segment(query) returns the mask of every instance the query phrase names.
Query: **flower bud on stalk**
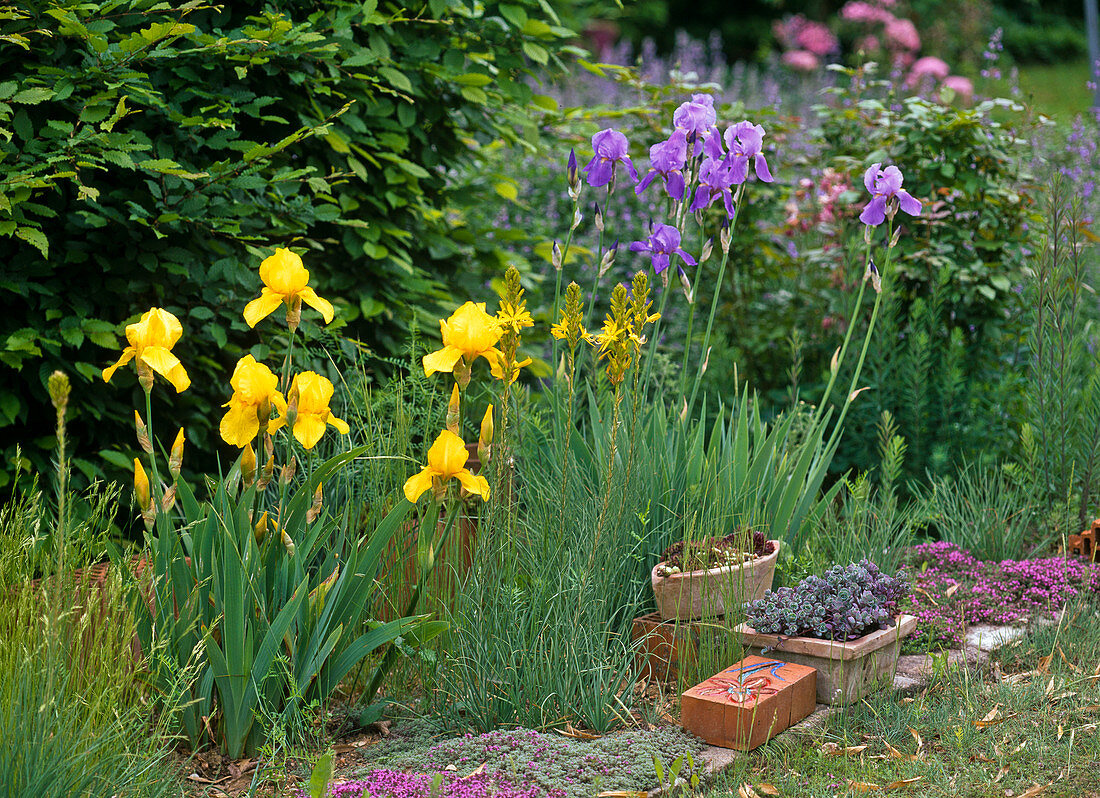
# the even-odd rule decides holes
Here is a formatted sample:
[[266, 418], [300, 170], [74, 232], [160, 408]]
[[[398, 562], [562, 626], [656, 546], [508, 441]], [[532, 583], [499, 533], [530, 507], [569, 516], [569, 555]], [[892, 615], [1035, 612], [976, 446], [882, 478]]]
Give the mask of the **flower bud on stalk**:
[[280, 483], [284, 485], [289, 485], [295, 476], [297, 467], [296, 458], [293, 454], [288, 463], [281, 469], [280, 476]]
[[601, 278], [609, 271], [613, 264], [617, 253], [617, 249], [619, 244], [618, 239], [614, 244], [602, 257], [599, 265], [598, 276]]
[[694, 297], [691, 284], [686, 274], [683, 269], [679, 269], [678, 272], [682, 289], [686, 299], [689, 304], [694, 304]]
[[48, 379], [48, 392], [53, 406], [58, 414], [59, 418], [65, 414], [71, 393], [71, 384], [67, 374], [59, 370], [55, 370]]
[[706, 263], [711, 257], [713, 250], [713, 238], [708, 238], [706, 242], [704, 242], [699, 260], [699, 264]]
[[161, 508], [163, 512], [169, 512], [174, 508], [176, 497], [176, 486], [172, 485], [164, 494], [161, 501]]
[[184, 429], [181, 427], [178, 432], [170, 451], [169, 464], [169, 471], [174, 479], [178, 479], [182, 466], [184, 453], [185, 439]]
[[579, 191], [580, 181], [578, 171], [578, 165], [575, 150], [571, 148], [567, 163], [567, 172], [568, 186], [571, 193]]
[[289, 556], [294, 557], [296, 548], [293, 540], [285, 530], [283, 530], [281, 538], [284, 546]]
[[256, 484], [257, 491], [261, 491], [265, 490], [273, 479], [275, 464], [273, 455], [269, 455], [261, 472], [261, 474]]
[[240, 467], [243, 485], [247, 489], [252, 485], [256, 476], [256, 469], [257, 465], [256, 456], [251, 444], [247, 444], [242, 452]]
[[873, 226], [864, 226], [863, 234], [865, 245], [870, 246], [871, 244]]
[[597, 230], [602, 233], [605, 228], [603, 214], [598, 204], [599, 203], [593, 203], [594, 209], [594, 223]]
[[563, 259], [562, 251], [557, 240], [555, 240], [552, 245], [552, 263], [555, 270], [561, 272]]
[[267, 533], [269, 519], [268, 512], [264, 511], [259, 519], [254, 526], [254, 535], [257, 545], [261, 544]]
[[453, 372], [457, 385], [464, 390], [468, 386], [471, 379], [471, 368], [464, 358], [460, 358], [454, 365]]
[[868, 263], [865, 272], [864, 279], [869, 279], [876, 294], [881, 293], [881, 277], [877, 268], [872, 259], [868, 259]]
[[571, 225], [570, 230], [573, 231], [582, 223], [583, 217], [578, 207], [574, 209], [573, 219]]
[[732, 231], [727, 221], [724, 221], [719, 235], [721, 247], [724, 255], [728, 255], [732, 239]]
[[134, 413], [136, 434], [139, 444], [143, 451], [148, 454], [152, 454], [153, 450], [147, 427], [136, 409]]
[[491, 457], [492, 443], [494, 434], [493, 405], [489, 404], [481, 422], [477, 451], [478, 457], [483, 465], [490, 462]]
[[453, 433], [461, 437], [460, 424], [460, 394], [458, 385], [454, 384], [446, 415], [446, 427]]
[[317, 519], [322, 511], [323, 503], [323, 484], [319, 483], [313, 497], [312, 504], [306, 514], [306, 519], [307, 523], [311, 523]]
[[889, 245], [890, 250], [895, 247], [899, 241], [901, 229], [899, 225], [899, 227], [895, 229], [893, 233]]

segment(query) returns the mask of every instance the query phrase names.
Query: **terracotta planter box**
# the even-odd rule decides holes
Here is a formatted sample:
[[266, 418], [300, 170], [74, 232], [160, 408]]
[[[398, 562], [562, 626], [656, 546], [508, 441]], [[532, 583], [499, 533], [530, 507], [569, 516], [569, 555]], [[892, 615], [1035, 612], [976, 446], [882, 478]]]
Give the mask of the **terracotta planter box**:
[[705, 617], [716, 617], [726, 614], [728, 601], [732, 601], [728, 609], [737, 610], [745, 603], [759, 599], [771, 587], [780, 546], [780, 541], [771, 541], [774, 545], [773, 552], [746, 563], [659, 577], [658, 571], [665, 563], [656, 564], [651, 573], [651, 581], [658, 611], [664, 619], [694, 620]]
[[809, 715], [816, 709], [817, 672], [812, 668], [772, 658], [749, 656], [729, 668], [684, 692], [681, 701], [681, 725], [711, 745], [742, 750], [752, 750]]
[[817, 701], [824, 704], [843, 705], [852, 703], [886, 684], [891, 684], [896, 667], [902, 640], [916, 628], [916, 617], [901, 614], [893, 627], [876, 631], [851, 641], [839, 642], [806, 637], [785, 637], [757, 632], [746, 624], [737, 627], [747, 654], [763, 653], [817, 669]]
[[718, 624], [662, 619], [659, 613], [655, 612], [635, 618], [632, 623], [632, 640], [635, 645], [635, 661], [639, 677], [661, 681], [675, 681], [684, 673], [690, 673], [698, 661], [699, 653], [704, 642], [720, 643], [720, 637], [730, 635], [729, 630]]

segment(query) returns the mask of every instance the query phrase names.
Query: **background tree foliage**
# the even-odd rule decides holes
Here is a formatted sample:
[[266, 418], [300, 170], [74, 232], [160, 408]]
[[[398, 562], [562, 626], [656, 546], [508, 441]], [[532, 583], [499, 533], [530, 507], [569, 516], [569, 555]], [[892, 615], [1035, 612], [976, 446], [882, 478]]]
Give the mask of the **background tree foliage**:
[[186, 425], [193, 452], [214, 453], [217, 417], [234, 361], [248, 350], [260, 359], [270, 352], [243, 323], [242, 305], [260, 290], [255, 267], [276, 245], [300, 250], [319, 292], [335, 303], [346, 334], [386, 353], [402, 344], [415, 315], [433, 319], [446, 286], [460, 285], [470, 260], [502, 260], [497, 245], [466, 225], [465, 210], [478, 188], [455, 175], [475, 175], [477, 185], [514, 200], [514, 184], [476, 169], [483, 149], [538, 137], [532, 114], [555, 103], [534, 93], [529, 68], [554, 65], [569, 33], [545, 0], [481, 3], [443, 0], [407, 5], [387, 2], [299, 1], [256, 4], [117, 0], [78, 3], [53, 1], [0, 7], [0, 238], [4, 267], [0, 279], [0, 417], [0, 487], [11, 480], [17, 443], [24, 447], [21, 465], [41, 470], [47, 463], [53, 423], [44, 381], [56, 367], [72, 373], [76, 387], [71, 424], [77, 467], [91, 478], [106, 459], [127, 466], [122, 450], [131, 440], [128, 390], [139, 391], [131, 374], [104, 390], [98, 372], [114, 357], [122, 325], [153, 304], [178, 315], [186, 331], [177, 351], [195, 380], [190, 391], [172, 400], [171, 420]]

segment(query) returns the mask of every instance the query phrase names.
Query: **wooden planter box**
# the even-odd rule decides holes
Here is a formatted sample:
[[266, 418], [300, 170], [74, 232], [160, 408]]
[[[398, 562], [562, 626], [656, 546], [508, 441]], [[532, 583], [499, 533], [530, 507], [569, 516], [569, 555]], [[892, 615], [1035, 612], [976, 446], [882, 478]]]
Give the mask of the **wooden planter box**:
[[738, 663], [684, 692], [681, 701], [681, 722], [684, 728], [712, 745], [743, 750], [753, 749], [810, 715], [816, 707], [817, 672], [812, 668], [772, 658], [748, 656]]
[[658, 571], [665, 563], [656, 564], [651, 573], [651, 581], [659, 614], [666, 620], [678, 619], [682, 621], [721, 616], [727, 613], [726, 601], [732, 602], [728, 609], [736, 610], [746, 603], [759, 599], [771, 587], [781, 541], [771, 541], [774, 546], [773, 552], [746, 563], [710, 569], [659, 576]]
[[875, 631], [853, 641], [839, 642], [806, 637], [784, 637], [777, 635], [760, 633], [743, 623], [737, 629], [748, 654], [769, 655], [817, 669], [817, 701], [824, 704], [843, 705], [852, 703], [886, 684], [892, 684], [902, 640], [916, 628], [916, 617], [901, 614], [892, 627]]

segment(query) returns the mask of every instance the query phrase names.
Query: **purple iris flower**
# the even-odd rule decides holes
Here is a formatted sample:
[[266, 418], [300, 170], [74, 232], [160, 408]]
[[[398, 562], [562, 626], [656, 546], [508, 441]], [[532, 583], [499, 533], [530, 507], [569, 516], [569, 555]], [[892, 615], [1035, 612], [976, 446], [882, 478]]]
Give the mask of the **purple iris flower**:
[[922, 208], [921, 202], [902, 189], [903, 177], [899, 169], [894, 164], [881, 169], [881, 163], [875, 163], [865, 172], [864, 181], [867, 190], [872, 194], [872, 198], [860, 215], [860, 221], [869, 226], [879, 226], [886, 218], [888, 201], [896, 197], [900, 209], [913, 216], [919, 215]]
[[760, 125], [755, 125], [748, 121], [743, 121], [727, 128], [724, 139], [729, 151], [728, 159], [730, 162], [733, 174], [733, 183], [738, 186], [748, 179], [748, 163], [752, 158], [757, 177], [764, 182], [774, 182], [762, 150], [762, 140], [766, 130]]
[[734, 216], [734, 206], [731, 187], [736, 184], [733, 179], [733, 170], [722, 147], [722, 137], [716, 128], [712, 128], [704, 141], [704, 151], [706, 158], [700, 166], [699, 183], [689, 211], [694, 212], [707, 207], [718, 197], [722, 197], [729, 219]]
[[652, 266], [655, 273], [659, 274], [669, 267], [671, 255], [678, 255], [687, 265], [696, 265], [696, 261], [691, 255], [681, 248], [681, 234], [674, 226], [658, 223], [650, 225], [651, 235], [644, 241], [633, 242], [629, 247], [631, 252], [648, 252], [652, 254]]
[[663, 179], [668, 195], [678, 201], [683, 199], [685, 188], [684, 176], [682, 172], [687, 160], [687, 132], [677, 127], [668, 140], [654, 145], [650, 149], [651, 167], [635, 190], [639, 196], [658, 175]]
[[628, 141], [624, 134], [614, 129], [605, 129], [595, 134], [591, 139], [595, 155], [584, 168], [588, 184], [592, 187], [602, 187], [612, 182], [615, 175], [615, 163], [624, 163], [634, 181], [638, 183], [638, 174], [628, 154]]
[[694, 137], [705, 133], [716, 124], [717, 118], [713, 97], [708, 94], [693, 94], [691, 101], [685, 102], [678, 107], [674, 113], [673, 122], [675, 127], [683, 130]]

